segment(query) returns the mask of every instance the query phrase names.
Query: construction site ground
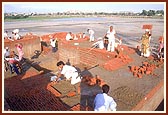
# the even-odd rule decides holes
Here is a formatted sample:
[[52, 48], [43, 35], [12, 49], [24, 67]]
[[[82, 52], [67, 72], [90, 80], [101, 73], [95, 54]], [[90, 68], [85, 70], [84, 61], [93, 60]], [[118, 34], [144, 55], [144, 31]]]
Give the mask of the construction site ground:
[[[78, 84], [80, 87], [80, 91], [74, 95], [68, 96], [66, 94], [71, 92], [76, 91], [75, 87], [71, 85], [68, 81], [61, 81], [58, 83], [54, 83], [50, 82], [51, 76], [55, 75], [57, 71], [57, 67], [56, 64], [59, 60], [59, 49], [55, 54], [50, 51], [44, 54], [43, 52], [38, 55], [37, 54], [25, 59], [23, 64], [23, 70], [21, 75], [17, 76], [14, 74], [11, 75], [8, 71], [4, 73], [4, 84], [5, 110], [9, 109], [13, 111], [93, 111], [93, 101], [96, 94], [101, 91], [100, 86], [96, 85], [92, 86], [87, 85], [83, 83]], [[104, 68], [100, 66], [94, 67], [86, 71], [93, 76], [99, 75], [104, 82], [110, 86], [110, 90], [109, 95], [113, 97], [117, 104], [117, 111], [130, 111], [155, 87], [162, 81], [164, 80], [164, 64], [162, 64], [153, 71], [153, 74], [148, 75], [144, 74], [142, 78], [135, 77], [130, 70], [131, 65], [137, 66], [141, 66], [144, 61], [150, 62], [154, 60], [148, 58], [140, 57], [136, 52], [131, 54], [126, 54], [134, 60], [129, 63], [113, 71], [109, 71]], [[86, 41], [82, 44], [81, 42], [80, 47], [90, 47], [92, 43]], [[84, 66], [81, 64], [77, 65], [74, 65], [82, 71], [84, 70]]]

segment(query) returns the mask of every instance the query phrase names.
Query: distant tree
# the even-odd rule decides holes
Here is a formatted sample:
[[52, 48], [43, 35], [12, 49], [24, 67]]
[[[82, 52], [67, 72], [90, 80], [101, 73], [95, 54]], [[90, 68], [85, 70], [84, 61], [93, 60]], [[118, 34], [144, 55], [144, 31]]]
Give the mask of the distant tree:
[[99, 13], [95, 12], [94, 11], [94, 15], [97, 15]]
[[164, 11], [162, 10], [156, 10], [158, 11], [153, 10], [145, 11], [147, 10], [142, 10], [142, 14], [141, 12], [140, 15], [147, 16], [153, 16], [157, 14], [159, 14], [164, 15]]
[[164, 11], [162, 10], [158, 10], [157, 9], [156, 14], [159, 14], [164, 15]]
[[139, 15], [147, 16], [148, 15], [148, 11], [144, 10], [141, 11], [143, 12]]
[[148, 12], [148, 16], [154, 16], [155, 15], [155, 11], [153, 10], [149, 10]]

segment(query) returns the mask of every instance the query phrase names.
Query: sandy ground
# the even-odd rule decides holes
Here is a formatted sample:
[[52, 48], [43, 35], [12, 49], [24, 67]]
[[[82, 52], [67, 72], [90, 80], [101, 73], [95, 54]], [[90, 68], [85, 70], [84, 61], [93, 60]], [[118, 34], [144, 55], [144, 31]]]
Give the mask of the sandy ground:
[[143, 28], [141, 27], [145, 24], [151, 24], [153, 25], [152, 32], [152, 38], [151, 42], [153, 43], [157, 43], [158, 38], [163, 35], [164, 31], [164, 19], [154, 19], [134, 18], [130, 18], [110, 17], [104, 18], [94, 18], [90, 19], [86, 18], [86, 21], [84, 18], [78, 19], [74, 18], [65, 19], [45, 20], [31, 21], [9, 22], [5, 22], [4, 25], [4, 30], [8, 30], [10, 37], [11, 35], [12, 30], [17, 28], [20, 29], [20, 33], [21, 35], [25, 35], [26, 33], [31, 32], [40, 36], [43, 35], [51, 33], [60, 32], [67, 32], [71, 31], [73, 33], [77, 33], [82, 32], [86, 33], [87, 28], [91, 28], [96, 31], [95, 32], [95, 38], [102, 37], [104, 36], [107, 31], [109, 26], [113, 25], [118, 37], [122, 37], [123, 39], [123, 43], [124, 43], [133, 47], [135, 47], [140, 44], [136, 41], [139, 40], [144, 32]]

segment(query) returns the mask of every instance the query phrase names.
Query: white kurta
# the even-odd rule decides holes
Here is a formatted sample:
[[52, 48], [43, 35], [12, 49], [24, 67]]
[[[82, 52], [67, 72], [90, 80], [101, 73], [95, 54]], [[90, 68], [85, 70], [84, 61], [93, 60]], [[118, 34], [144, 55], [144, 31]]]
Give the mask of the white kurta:
[[107, 31], [108, 43], [109, 41], [107, 49], [109, 51], [114, 51], [115, 49], [115, 35], [116, 33], [114, 29], [113, 30], [111, 33], [110, 30]]
[[73, 67], [68, 65], [64, 65], [62, 69], [61, 74], [62, 74], [67, 78], [65, 79], [70, 79], [71, 77], [71, 84], [75, 84], [81, 81], [81, 79], [82, 78], [78, 77], [78, 73], [76, 69]]
[[108, 110], [112, 111], [116, 111], [116, 107], [117, 105], [113, 98], [109, 96], [105, 93], [101, 94], [97, 94], [94, 100], [94, 111], [110, 111]]

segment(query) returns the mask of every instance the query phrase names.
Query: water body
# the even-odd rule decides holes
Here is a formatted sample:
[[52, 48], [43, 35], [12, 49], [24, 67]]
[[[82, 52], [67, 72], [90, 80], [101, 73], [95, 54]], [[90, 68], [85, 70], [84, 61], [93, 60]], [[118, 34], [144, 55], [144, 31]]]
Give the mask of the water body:
[[121, 37], [125, 43], [127, 43], [130, 45], [134, 45], [141, 37], [144, 32], [143, 28], [141, 27], [145, 24], [151, 24], [153, 25], [152, 32], [152, 37], [154, 42], [156, 42], [160, 36], [162, 36], [164, 32], [164, 19], [157, 19], [137, 18], [129, 18], [111, 17], [87, 17], [83, 18], [64, 18], [54, 19], [34, 20], [24, 21], [8, 22], [4, 22], [4, 30], [8, 30], [10, 34], [12, 30], [16, 28], [20, 29], [20, 34], [23, 35], [29, 32], [31, 32], [40, 36], [43, 35], [51, 33], [60, 32], [67, 32], [78, 33], [80, 32], [88, 34], [87, 33], [86, 29], [90, 28], [94, 30], [95, 30], [95, 38], [102, 37], [105, 35], [110, 25], [111, 26], [112, 25], [116, 31], [118, 37]]

